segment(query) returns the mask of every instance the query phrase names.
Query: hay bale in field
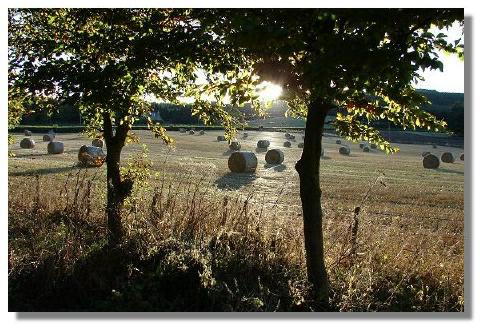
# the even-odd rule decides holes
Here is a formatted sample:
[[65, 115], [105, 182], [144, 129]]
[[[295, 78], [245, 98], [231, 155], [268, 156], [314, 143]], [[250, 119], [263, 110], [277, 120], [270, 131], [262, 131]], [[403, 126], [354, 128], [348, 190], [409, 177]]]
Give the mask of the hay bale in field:
[[377, 145], [375, 144], [370, 143], [370, 148], [373, 149], [377, 149]]
[[463, 161], [464, 161], [464, 154], [463, 152], [460, 156], [460, 160]]
[[223, 136], [217, 136], [217, 141], [220, 141], [218, 142], [222, 141], [226, 141], [226, 140], [225, 136], [221, 135]]
[[24, 135], [27, 136], [32, 136], [32, 132], [29, 130], [24, 130]]
[[195, 133], [195, 131], [193, 130], [189, 130], [189, 134], [192, 135], [196, 134]]
[[246, 132], [243, 133], [243, 138], [247, 138], [248, 137], [248, 133]]
[[370, 148], [369, 147], [365, 145], [363, 148], [363, 152], [370, 152]]
[[24, 149], [31, 149], [35, 147], [35, 141], [33, 139], [29, 138], [23, 138], [20, 143], [20, 147]]
[[231, 172], [238, 173], [251, 173], [255, 172], [258, 163], [256, 155], [252, 152], [240, 151], [236, 151], [231, 154], [228, 161], [228, 166]]
[[54, 136], [49, 134], [47, 134], [43, 136], [43, 141], [45, 142], [49, 142], [54, 140]]
[[264, 129], [263, 125], [260, 125], [258, 128], [258, 130], [262, 131]]
[[257, 148], [261, 148], [264, 149], [269, 147], [270, 143], [270, 141], [266, 140], [259, 140], [257, 143]]
[[422, 152], [422, 157], [424, 157], [428, 155], [429, 154], [431, 153], [427, 151], [423, 151], [425, 152]]
[[335, 143], [340, 145], [342, 143], [340, 139], [338, 139], [335, 141], [337, 142]]
[[96, 147], [103, 148], [104, 143], [103, 139], [97, 138], [93, 140], [92, 141], [92, 146]]
[[441, 161], [445, 163], [452, 163], [456, 160], [455, 159], [452, 153], [448, 152], [446, 152], [441, 155]]
[[304, 143], [298, 143], [298, 148], [303, 148], [304, 147]]
[[200, 130], [199, 133], [199, 135], [204, 135], [205, 134], [204, 130]]
[[359, 145], [360, 149], [362, 149], [366, 146], [365, 145], [364, 143], [360, 143]]
[[343, 155], [347, 155], [346, 156], [350, 154], [350, 148], [346, 146], [343, 146], [339, 148], [339, 153]]
[[287, 132], [286, 134], [285, 132], [285, 136], [288, 140], [290, 136], [290, 133]]
[[241, 144], [237, 141], [232, 141], [229, 146], [230, 150], [235, 151], [239, 151], [241, 148]]
[[291, 147], [291, 142], [287, 141], [286, 140], [283, 144], [284, 147], [289, 147], [287, 148]]
[[47, 150], [49, 154], [62, 154], [64, 151], [64, 146], [63, 142], [57, 141], [50, 141], [47, 146]]
[[436, 144], [432, 144], [432, 148], [436, 149], [437, 147], [437, 145]]
[[265, 161], [269, 164], [281, 164], [284, 160], [284, 153], [279, 149], [270, 149], [265, 155]]
[[98, 167], [102, 166], [105, 160], [106, 156], [103, 152], [102, 148], [91, 146], [84, 145], [79, 149], [78, 158], [78, 159], [81, 165], [91, 167]]
[[427, 154], [423, 159], [423, 167], [429, 169], [436, 169], [439, 167], [440, 163], [439, 158], [432, 154]]
[[296, 137], [295, 135], [291, 134], [290, 133], [288, 139], [291, 140], [293, 140], [294, 141]]

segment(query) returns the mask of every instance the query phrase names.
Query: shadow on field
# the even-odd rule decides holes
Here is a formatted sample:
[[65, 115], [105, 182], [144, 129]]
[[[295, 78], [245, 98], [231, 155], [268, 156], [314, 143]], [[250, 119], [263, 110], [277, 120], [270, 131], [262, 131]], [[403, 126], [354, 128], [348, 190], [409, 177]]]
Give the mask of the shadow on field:
[[262, 148], [256, 147], [255, 151], [256, 153], [260, 153], [267, 152], [268, 150], [268, 148]]
[[59, 157], [63, 155], [64, 154], [75, 154], [79, 151], [77, 150], [74, 149], [70, 150], [65, 150], [63, 154], [50, 154], [46, 152], [44, 153], [33, 153], [15, 154], [16, 159], [17, 158], [22, 158], [41, 157], [50, 156], [55, 157]]
[[11, 176], [27, 176], [42, 175], [55, 174], [67, 172], [77, 169], [78, 171], [78, 166], [74, 165], [69, 166], [53, 168], [46, 168], [36, 169], [19, 172], [14, 172], [8, 174]]
[[435, 170], [440, 172], [447, 173], [451, 173], [460, 175], [464, 176], [464, 172], [454, 170], [450, 169], [442, 168], [438, 168]]
[[227, 173], [214, 181], [215, 185], [220, 189], [231, 190], [236, 190], [253, 182], [258, 177], [254, 174], [242, 173]]
[[275, 164], [266, 164], [265, 163], [264, 168], [269, 169], [269, 168], [273, 168], [274, 171], [279, 172], [283, 172], [287, 167], [286, 165], [282, 164], [277, 165]]

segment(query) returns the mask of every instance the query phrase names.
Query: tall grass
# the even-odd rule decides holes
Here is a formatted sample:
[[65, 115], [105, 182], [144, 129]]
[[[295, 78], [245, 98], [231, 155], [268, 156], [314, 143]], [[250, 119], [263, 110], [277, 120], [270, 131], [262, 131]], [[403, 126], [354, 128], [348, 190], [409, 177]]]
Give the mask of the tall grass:
[[[251, 311], [314, 311], [305, 272], [301, 216], [283, 208], [278, 200], [265, 201], [252, 190], [229, 191], [216, 188], [210, 181], [172, 174], [148, 175], [149, 183], [139, 184], [126, 206], [123, 221], [126, 231], [125, 241], [115, 249], [106, 248], [106, 227], [104, 213], [104, 178], [84, 169], [75, 171], [62, 180], [44, 176], [18, 177], [9, 179], [9, 311], [16, 311]], [[329, 311], [463, 311], [463, 222], [430, 222], [409, 217], [368, 218], [363, 210], [362, 203], [350, 213], [337, 214], [334, 208], [324, 208], [325, 250], [331, 290]]]

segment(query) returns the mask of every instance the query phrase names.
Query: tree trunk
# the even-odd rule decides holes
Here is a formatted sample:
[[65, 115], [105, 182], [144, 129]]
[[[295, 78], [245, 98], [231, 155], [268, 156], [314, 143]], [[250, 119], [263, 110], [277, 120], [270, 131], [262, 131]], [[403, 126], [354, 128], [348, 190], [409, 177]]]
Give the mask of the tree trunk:
[[320, 169], [321, 145], [324, 122], [330, 106], [318, 100], [314, 100], [309, 104], [308, 109], [303, 152], [301, 158], [296, 164], [296, 169], [298, 172], [300, 180], [300, 195], [302, 203], [304, 226], [304, 232], [308, 280], [313, 286], [314, 297], [318, 305], [323, 306], [328, 305], [328, 279], [324, 259], [321, 196], [319, 169]]
[[124, 145], [128, 129], [122, 126], [118, 126], [116, 130], [115, 136], [113, 136], [113, 129], [109, 115], [104, 115], [104, 134], [107, 152], [106, 160], [107, 170], [107, 203], [106, 212], [107, 216], [108, 238], [109, 245], [114, 246], [121, 242], [124, 232], [121, 221], [121, 214], [125, 198], [130, 194], [133, 186], [133, 182], [129, 180], [122, 180], [120, 172], [120, 158], [122, 149]]

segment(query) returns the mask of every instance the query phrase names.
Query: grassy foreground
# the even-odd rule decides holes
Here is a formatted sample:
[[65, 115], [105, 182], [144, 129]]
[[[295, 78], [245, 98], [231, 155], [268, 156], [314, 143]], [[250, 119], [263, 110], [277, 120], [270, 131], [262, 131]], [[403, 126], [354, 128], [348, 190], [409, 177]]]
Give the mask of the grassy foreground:
[[[113, 250], [105, 247], [106, 237], [104, 211], [105, 197], [105, 169], [78, 169], [71, 165], [75, 153], [53, 156], [18, 151], [18, 156], [9, 160], [9, 311], [312, 311], [312, 306], [304, 266], [302, 227], [293, 163], [300, 150], [292, 149], [284, 166], [277, 170], [260, 166], [256, 177], [227, 175], [222, 165], [226, 158], [206, 136], [204, 144], [190, 136], [178, 137], [177, 153], [169, 157], [151, 141], [149, 158], [138, 156], [130, 157], [130, 174], [137, 174], [140, 180], [124, 214], [127, 237], [124, 244]], [[355, 150], [347, 160], [334, 152], [334, 140], [327, 140], [327, 157], [322, 165], [327, 263], [331, 288], [330, 311], [463, 311], [463, 164], [454, 163], [436, 172], [417, 169], [418, 150], [410, 147], [399, 157], [389, 159], [378, 153], [364, 154]], [[353, 209], [359, 206], [358, 234], [353, 233]], [[197, 160], [199, 154], [210, 159], [210, 171]], [[77, 146], [79, 136], [65, 137], [67, 145]]]

